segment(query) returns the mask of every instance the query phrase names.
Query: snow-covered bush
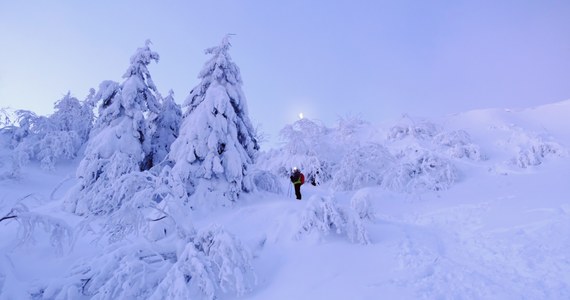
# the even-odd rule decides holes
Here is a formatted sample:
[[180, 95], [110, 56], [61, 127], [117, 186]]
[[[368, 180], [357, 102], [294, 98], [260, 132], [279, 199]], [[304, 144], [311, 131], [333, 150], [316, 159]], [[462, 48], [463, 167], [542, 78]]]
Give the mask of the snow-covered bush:
[[270, 172], [261, 170], [253, 170], [248, 177], [249, 179], [253, 180], [253, 185], [257, 190], [270, 192], [278, 194], [282, 192], [282, 188], [280, 180], [277, 176]]
[[361, 218], [355, 211], [346, 210], [339, 206], [333, 198], [314, 195], [309, 199], [309, 203], [303, 213], [301, 219], [301, 224], [296, 236], [299, 239], [306, 235], [309, 235], [315, 232], [320, 235], [327, 236], [331, 232], [341, 235], [346, 235], [351, 242], [363, 244], [369, 244], [370, 242], [367, 231]]
[[173, 143], [168, 158], [172, 163], [172, 173], [179, 187], [186, 191], [182, 195], [190, 195], [190, 201], [198, 207], [204, 204], [213, 206], [230, 205], [237, 200], [242, 192], [249, 192], [253, 187], [247, 185], [248, 181], [244, 179], [255, 160], [259, 147], [254, 129], [249, 120], [246, 99], [241, 89], [242, 82], [239, 69], [229, 56], [229, 36], [225, 36], [220, 45], [206, 50], [212, 57], [205, 65], [199, 76], [202, 82], [190, 92], [185, 104], [187, 107], [178, 137]]
[[82, 202], [82, 204], [90, 204], [90, 207], [82, 208], [77, 207], [76, 211], [89, 211], [94, 215], [110, 215], [106, 220], [105, 225], [102, 231], [108, 237], [110, 241], [123, 240], [128, 234], [137, 234], [141, 231], [146, 231], [148, 223], [147, 210], [153, 208], [158, 204], [155, 200], [156, 182], [156, 177], [147, 172], [133, 172], [120, 177], [111, 184], [108, 190], [100, 191], [93, 195], [92, 201], [88, 202]]
[[337, 126], [334, 133], [336, 138], [334, 140], [343, 144], [353, 143], [357, 143], [361, 141], [363, 133], [366, 134], [369, 132], [365, 132], [372, 129], [372, 126], [367, 122], [363, 120], [359, 117], [353, 116], [346, 116], [338, 119]]
[[559, 156], [565, 155], [566, 151], [561, 145], [555, 142], [546, 141], [540, 137], [535, 138], [530, 140], [526, 143], [517, 147], [518, 149], [516, 156], [512, 160], [513, 164], [521, 168], [527, 168], [533, 166], [537, 166], [543, 163], [548, 157]]
[[36, 292], [40, 299], [76, 299], [86, 297], [90, 299], [148, 299], [152, 294], [168, 270], [173, 264], [176, 256], [175, 252], [144, 243], [136, 243], [127, 245], [114, 245], [106, 249], [101, 256], [86, 260], [74, 266], [69, 276], [63, 280], [56, 280]]
[[64, 221], [51, 216], [30, 211], [27, 206], [20, 202], [9, 211], [6, 213], [0, 216], [0, 222], [5, 221], [16, 221], [19, 225], [18, 237], [19, 245], [24, 245], [36, 242], [35, 241], [35, 237], [39, 235], [38, 230], [42, 229], [41, 236], [49, 236], [50, 245], [54, 248], [57, 253], [62, 254], [65, 248], [69, 249], [71, 247], [73, 236], [73, 229]]
[[454, 183], [458, 176], [458, 173], [455, 167], [450, 161], [424, 149], [412, 148], [408, 148], [396, 155], [399, 161], [385, 174], [383, 186], [394, 191], [412, 193], [426, 191], [435, 191], [446, 190]]
[[234, 293], [238, 296], [243, 295], [250, 291], [256, 284], [257, 280], [251, 264], [251, 254], [239, 240], [233, 235], [226, 231], [221, 227], [215, 225], [200, 232], [194, 240], [194, 245], [198, 251], [203, 252], [211, 263], [210, 267], [217, 286], [223, 293]]
[[479, 146], [472, 143], [471, 140], [470, 135], [466, 132], [462, 130], [458, 130], [456, 131], [442, 132], [438, 134], [434, 137], [434, 142], [439, 145], [444, 147], [443, 149], [450, 157], [457, 158], [465, 158], [477, 161], [485, 159], [484, 155], [482, 155], [481, 151]]
[[160, 283], [150, 299], [216, 299], [219, 295], [230, 294], [242, 296], [249, 292], [256, 284], [256, 278], [251, 265], [251, 254], [236, 237], [230, 234], [217, 225], [200, 232], [192, 242], [187, 244], [175, 263], [166, 274], [164, 280]]
[[388, 135], [388, 140], [399, 140], [403, 139], [407, 137], [412, 137], [421, 140], [427, 140], [432, 138], [440, 132], [441, 128], [437, 125], [433, 123], [425, 121], [415, 121], [410, 116], [404, 115], [398, 124], [390, 128]]
[[161, 240], [173, 235], [180, 237], [189, 237], [195, 232], [188, 215], [190, 208], [176, 198], [169, 182], [169, 169], [167, 165], [159, 176], [148, 171], [140, 172], [132, 172], [121, 176], [108, 185], [106, 190], [90, 192], [86, 195], [86, 201], [79, 202], [75, 208], [76, 213], [88, 214], [90, 216], [105, 216], [105, 218], [87, 218], [82, 223], [82, 227], [97, 234], [99, 239], [105, 240], [109, 243], [115, 243], [131, 238], [144, 237], [149, 240], [156, 241]]
[[333, 187], [338, 190], [352, 190], [371, 185], [378, 185], [382, 184], [383, 178], [386, 172], [394, 162], [394, 159], [385, 147], [379, 144], [371, 143], [363, 145], [357, 145], [345, 154], [333, 176]]
[[112, 244], [106, 247], [103, 255], [85, 260], [74, 266], [67, 278], [56, 280], [46, 286], [41, 287], [34, 293], [41, 299], [62, 299], [86, 297], [94, 299], [215, 299], [223, 295], [242, 296], [251, 291], [257, 280], [251, 264], [251, 255], [249, 250], [234, 236], [218, 226], [212, 226], [192, 236], [171, 236], [171, 238], [150, 243], [139, 240], [135, 244], [131, 241]]
[[350, 202], [350, 206], [352, 210], [356, 213], [361, 220], [374, 221], [376, 217], [374, 209], [370, 202], [370, 195], [368, 189], [360, 189], [353, 195]]
[[164, 276], [164, 280], [161, 281], [149, 299], [155, 300], [166, 299], [215, 299], [216, 291], [216, 282], [214, 276], [210, 272], [210, 264], [205, 255], [197, 250], [192, 243], [189, 243], [177, 259], [177, 261]]

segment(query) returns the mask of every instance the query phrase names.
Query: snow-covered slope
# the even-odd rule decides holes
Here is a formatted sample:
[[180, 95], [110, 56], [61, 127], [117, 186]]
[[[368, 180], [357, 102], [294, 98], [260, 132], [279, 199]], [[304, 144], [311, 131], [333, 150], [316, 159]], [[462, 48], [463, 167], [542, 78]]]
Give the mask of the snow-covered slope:
[[[251, 253], [258, 285], [242, 299], [566, 299], [570, 298], [570, 210], [568, 177], [570, 168], [568, 149], [570, 142], [570, 101], [518, 111], [492, 109], [467, 112], [428, 122], [407, 118], [395, 127], [363, 128], [353, 136], [371, 138], [394, 154], [413, 145], [423, 145], [431, 151], [446, 154], [457, 175], [447, 188], [436, 191], [423, 189], [393, 190], [382, 184], [367, 186], [357, 190], [339, 190], [334, 179], [317, 186], [303, 185], [303, 201], [295, 200], [286, 178], [282, 179], [282, 194], [259, 192], [246, 195], [235, 207], [193, 214], [192, 224], [199, 229], [218, 224], [239, 238]], [[65, 227], [73, 228], [82, 219], [61, 211], [61, 199], [66, 189], [73, 185], [76, 162], [69, 162], [48, 173], [31, 164], [25, 167], [19, 179], [0, 177], [0, 217], [8, 215], [13, 207], [53, 218], [46, 225], [61, 224], [61, 235], [51, 241], [44, 228], [31, 228], [30, 224], [41, 224], [14, 219], [0, 221], [0, 299], [44, 299], [50, 284], [65, 277], [78, 260], [101, 257], [102, 245], [84, 237], [71, 236], [72, 244], [65, 243]], [[1, 144], [0, 176], [8, 166], [6, 144]], [[453, 142], [465, 137], [460, 130], [468, 134], [471, 144]], [[476, 159], [456, 155], [461, 153], [477, 154]], [[220, 294], [221, 299], [233, 299], [235, 294]], [[459, 152], [474, 149], [478, 152]]]

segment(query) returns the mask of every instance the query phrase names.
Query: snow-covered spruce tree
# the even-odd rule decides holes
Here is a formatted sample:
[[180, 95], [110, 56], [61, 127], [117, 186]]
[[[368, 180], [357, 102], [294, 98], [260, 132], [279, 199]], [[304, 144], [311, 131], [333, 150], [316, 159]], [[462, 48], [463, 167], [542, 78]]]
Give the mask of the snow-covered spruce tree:
[[180, 125], [182, 120], [182, 114], [180, 106], [175, 101], [173, 96], [174, 92], [170, 89], [168, 97], [164, 98], [161, 104], [161, 108], [159, 114], [152, 113], [148, 122], [152, 133], [151, 140], [151, 151], [152, 165], [156, 165], [162, 162], [170, 151], [171, 144], [178, 137]]
[[178, 197], [191, 200], [194, 204], [205, 202], [212, 206], [226, 205], [237, 200], [241, 192], [249, 192], [252, 188], [250, 181], [245, 179], [249, 169], [256, 157], [259, 147], [255, 131], [248, 117], [246, 99], [241, 89], [242, 81], [238, 67], [232, 60], [229, 54], [230, 45], [229, 36], [225, 36], [219, 46], [207, 49], [206, 54], [212, 55], [199, 74], [201, 81], [190, 93], [185, 103], [187, 107], [178, 137], [172, 144], [169, 159], [173, 164], [172, 172], [178, 188]]
[[86, 148], [84, 157], [79, 166], [76, 174], [79, 182], [67, 195], [66, 204], [67, 209], [79, 215], [89, 214], [96, 215], [107, 214], [117, 209], [128, 198], [111, 201], [108, 197], [108, 191], [116, 180], [125, 174], [147, 170], [152, 166], [150, 147], [150, 135], [147, 131], [149, 127], [145, 118], [145, 113], [150, 112], [159, 113], [159, 103], [156, 96], [157, 90], [146, 67], [153, 61], [158, 61], [159, 55], [148, 47], [151, 41], [147, 41], [145, 46], [138, 49], [130, 60], [130, 65], [123, 77], [125, 81], [121, 84], [111, 81], [102, 82], [95, 97], [96, 102], [100, 101], [99, 114]]

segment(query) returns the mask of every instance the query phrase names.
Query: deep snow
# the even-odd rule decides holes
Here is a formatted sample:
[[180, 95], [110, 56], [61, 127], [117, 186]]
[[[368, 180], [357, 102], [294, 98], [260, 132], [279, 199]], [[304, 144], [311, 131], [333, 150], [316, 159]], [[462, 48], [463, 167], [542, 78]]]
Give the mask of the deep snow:
[[[316, 187], [307, 184], [302, 187], [303, 201], [296, 201], [285, 178], [282, 195], [265, 192], [245, 194], [236, 206], [207, 213], [196, 213], [192, 222], [197, 229], [218, 223], [241, 239], [251, 252], [258, 283], [254, 290], [241, 298], [248, 299], [570, 299], [570, 188], [568, 184], [570, 160], [565, 148], [570, 144], [570, 101], [519, 111], [495, 109], [473, 111], [446, 117], [433, 121], [447, 129], [462, 129], [469, 133], [473, 142], [479, 145], [486, 159], [478, 161], [455, 160], [459, 178], [448, 190], [424, 192], [395, 192], [373, 185], [356, 191], [335, 191], [329, 182]], [[77, 259], [101, 256], [99, 245], [80, 238], [72, 246], [65, 244], [59, 249], [52, 246], [40, 227], [26, 240], [22, 235], [22, 224], [13, 219], [0, 222], [0, 299], [29, 299], [39, 287], [65, 275]], [[32, 211], [58, 218], [72, 228], [80, 221], [80, 217], [64, 212], [61, 208], [63, 195], [75, 182], [74, 176], [79, 159], [58, 165], [55, 171], [47, 172], [34, 163], [23, 168], [20, 179], [0, 177], [0, 218], [18, 203], [24, 204]], [[376, 218], [366, 225], [370, 242], [366, 245], [351, 242], [346, 235], [330, 232], [326, 235], [314, 230], [311, 234], [299, 234], [303, 213], [322, 196], [332, 198], [340, 207], [348, 208], [355, 193], [368, 198], [376, 213]], [[527, 157], [533, 146], [554, 143], [558, 152], [544, 152], [536, 166]], [[5, 144], [0, 144], [0, 176], [9, 166], [9, 153]], [[387, 132], [386, 127], [379, 126], [380, 132]], [[222, 295], [224, 299], [232, 299], [233, 295]]]

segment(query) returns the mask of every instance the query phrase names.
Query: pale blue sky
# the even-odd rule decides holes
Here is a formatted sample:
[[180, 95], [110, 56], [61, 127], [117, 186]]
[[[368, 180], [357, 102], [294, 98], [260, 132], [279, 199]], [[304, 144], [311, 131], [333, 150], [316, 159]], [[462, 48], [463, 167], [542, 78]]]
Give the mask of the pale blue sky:
[[311, 1], [296, 0], [284, 1], [211, 0], [197, 1], [22, 1], [0, 0], [0, 105], [33, 110], [41, 114], [51, 114], [54, 102], [69, 90], [81, 100], [91, 87], [97, 88], [101, 81], [110, 79], [120, 81], [132, 54], [149, 37], [153, 42], [153, 49], [161, 55], [161, 61], [148, 67], [163, 96], [172, 88], [179, 104], [198, 82], [197, 75], [206, 59], [203, 49], [217, 44], [226, 33], [235, 33], [231, 55], [241, 69], [252, 123], [261, 125], [274, 143], [279, 129], [295, 120], [299, 112], [332, 126], [339, 115], [358, 114], [370, 122], [399, 117], [402, 113], [430, 117], [479, 108], [520, 108], [570, 99], [570, 1], [363, 1], [359, 0]]

